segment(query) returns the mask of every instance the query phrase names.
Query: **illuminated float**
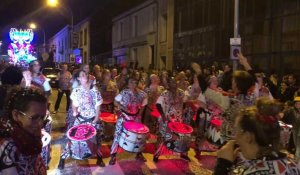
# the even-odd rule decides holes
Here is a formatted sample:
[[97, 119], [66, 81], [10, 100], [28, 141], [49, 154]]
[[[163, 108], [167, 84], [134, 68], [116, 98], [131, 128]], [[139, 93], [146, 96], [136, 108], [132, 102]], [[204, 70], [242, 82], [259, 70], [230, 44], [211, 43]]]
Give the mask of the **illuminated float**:
[[8, 47], [9, 63], [16, 65], [23, 66], [27, 67], [30, 62], [34, 60], [36, 60], [36, 58], [33, 54], [33, 47], [31, 43], [34, 37], [34, 34], [32, 29], [21, 29], [11, 28], [9, 34], [9, 36], [12, 42]]

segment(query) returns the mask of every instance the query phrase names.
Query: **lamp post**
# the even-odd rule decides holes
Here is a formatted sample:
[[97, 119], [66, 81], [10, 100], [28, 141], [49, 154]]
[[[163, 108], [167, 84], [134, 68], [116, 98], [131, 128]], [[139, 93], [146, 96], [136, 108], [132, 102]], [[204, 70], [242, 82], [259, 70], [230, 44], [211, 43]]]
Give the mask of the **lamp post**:
[[71, 9], [67, 6], [58, 2], [58, 0], [47, 0], [47, 5], [52, 8], [60, 7], [61, 8], [65, 9], [70, 14], [71, 18], [71, 22], [70, 37], [70, 47], [69, 54], [71, 57], [73, 45], [73, 32], [74, 22], [74, 18], [73, 14], [72, 9]]
[[[239, 0], [234, 0], [234, 38], [238, 38], [239, 36]], [[238, 67], [237, 60], [233, 60], [233, 69], [234, 71], [237, 70], [237, 65]]]
[[[43, 28], [39, 27], [39, 30], [40, 28], [43, 32], [43, 52], [46, 52], [46, 37], [45, 30]], [[30, 23], [29, 26], [29, 28], [33, 29], [37, 29], [37, 25], [34, 23]]]

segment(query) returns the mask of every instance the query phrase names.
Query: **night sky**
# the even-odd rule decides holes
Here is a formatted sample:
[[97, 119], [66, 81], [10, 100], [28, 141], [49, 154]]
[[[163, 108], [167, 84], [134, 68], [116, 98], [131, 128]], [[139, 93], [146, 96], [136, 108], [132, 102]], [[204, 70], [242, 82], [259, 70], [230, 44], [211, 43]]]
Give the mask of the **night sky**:
[[[68, 24], [70, 24], [70, 14], [66, 8], [60, 8], [54, 9], [46, 6], [46, 0], [0, 0], [0, 30], [1, 34], [0, 38], [4, 43], [7, 42], [9, 29], [12, 27], [19, 28], [27, 28], [29, 22], [34, 22], [40, 27], [44, 29], [46, 34], [46, 39], [52, 36], [62, 28]], [[74, 24], [92, 14], [101, 7], [101, 3], [104, 3], [108, 0], [60, 0], [68, 8], [72, 9], [74, 17]], [[38, 37], [37, 42], [42, 42], [43, 30], [37, 30], [36, 33]]]

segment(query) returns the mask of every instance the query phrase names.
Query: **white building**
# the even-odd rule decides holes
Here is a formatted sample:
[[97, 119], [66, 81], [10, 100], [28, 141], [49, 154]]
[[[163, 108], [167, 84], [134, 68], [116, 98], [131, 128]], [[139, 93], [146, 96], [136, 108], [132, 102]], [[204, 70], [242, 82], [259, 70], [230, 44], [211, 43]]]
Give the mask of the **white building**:
[[81, 63], [86, 63], [88, 64], [90, 60], [89, 60], [91, 55], [90, 52], [90, 22], [89, 18], [86, 19], [80, 22], [74, 26], [74, 30], [73, 45], [74, 49], [73, 51], [73, 55], [77, 58], [81, 57]]
[[115, 63], [121, 64], [125, 63], [128, 65], [133, 64], [134, 66], [137, 62], [139, 67], [149, 68], [149, 65], [154, 64], [155, 55], [155, 51], [157, 28], [157, 4], [155, 0], [150, 0], [118, 16], [113, 19], [112, 38], [113, 57], [115, 58]]
[[121, 14], [113, 19], [112, 38], [112, 50], [115, 63], [120, 64], [125, 63], [128, 65], [134, 65], [138, 62], [138, 67], [143, 67], [147, 70], [151, 67], [160, 69], [163, 68], [172, 69], [173, 63], [173, 43], [174, 9], [174, 0], [149, 0]]
[[70, 62], [70, 52], [71, 54], [70, 45], [70, 28], [68, 25], [65, 27], [56, 34], [51, 38], [48, 41], [49, 51], [54, 51], [54, 56], [53, 61], [59, 63], [66, 62]]

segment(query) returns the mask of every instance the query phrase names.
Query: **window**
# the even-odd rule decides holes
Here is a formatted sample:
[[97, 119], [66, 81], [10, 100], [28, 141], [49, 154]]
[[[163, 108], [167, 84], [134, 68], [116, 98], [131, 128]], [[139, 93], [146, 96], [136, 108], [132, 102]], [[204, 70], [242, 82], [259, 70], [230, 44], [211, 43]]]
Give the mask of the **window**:
[[84, 63], [87, 63], [87, 53], [88, 52], [84, 51], [84, 56], [83, 54], [84, 59]]
[[134, 37], [138, 35], [138, 16], [136, 16], [138, 15], [134, 16], [133, 21], [133, 35]]
[[161, 16], [160, 20], [161, 18], [161, 42], [165, 42], [167, 39], [167, 15], [166, 14], [162, 16]]
[[84, 31], [84, 44], [86, 47], [87, 43], [87, 28], [85, 28]]
[[119, 35], [119, 40], [122, 40], [123, 38], [122, 34], [123, 36], [123, 22], [120, 22], [120, 26]]
[[80, 45], [82, 48], [83, 44], [83, 33], [84, 32], [80, 31]]

